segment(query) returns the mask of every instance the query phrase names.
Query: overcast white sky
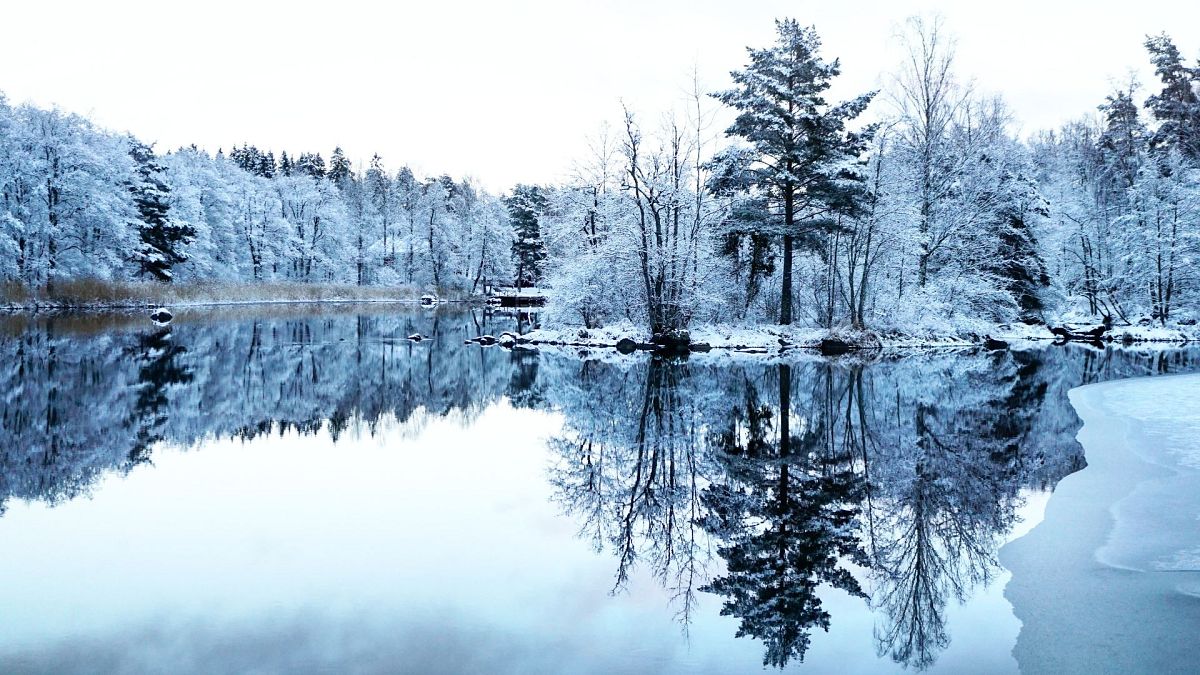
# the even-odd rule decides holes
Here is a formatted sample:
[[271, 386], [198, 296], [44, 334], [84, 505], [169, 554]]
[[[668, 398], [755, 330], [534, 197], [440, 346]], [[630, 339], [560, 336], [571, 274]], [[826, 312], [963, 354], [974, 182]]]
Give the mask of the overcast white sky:
[[43, 0], [7, 3], [0, 21], [0, 88], [12, 103], [30, 101], [88, 115], [105, 127], [133, 133], [164, 150], [192, 143], [211, 149], [249, 142], [263, 149], [328, 152], [339, 144], [358, 162], [379, 151], [390, 168], [409, 163], [420, 174], [472, 175], [493, 191], [518, 182], [550, 181], [565, 175], [603, 119], [616, 120], [621, 98], [650, 119], [682, 97], [694, 64], [711, 90], [726, 86], [728, 71], [743, 65], [746, 45], [763, 46], [773, 39], [773, 18], [787, 15], [816, 26], [825, 43], [825, 55], [842, 59], [841, 98], [876, 87], [897, 60], [892, 36], [907, 15], [940, 11], [959, 43], [959, 73], [974, 79], [980, 89], [1003, 93], [1028, 132], [1086, 114], [1133, 68], [1146, 68], [1143, 35], [1168, 30], [1190, 61], [1200, 55], [1200, 3], [1183, 0], [1098, 1], [1014, 0], [990, 3], [903, 0], [718, 2], [714, 0], [588, 2], [523, 0], [395, 3], [384, 9], [362, 1], [266, 2], [216, 0], [190, 3], [117, 1], [69, 2]]

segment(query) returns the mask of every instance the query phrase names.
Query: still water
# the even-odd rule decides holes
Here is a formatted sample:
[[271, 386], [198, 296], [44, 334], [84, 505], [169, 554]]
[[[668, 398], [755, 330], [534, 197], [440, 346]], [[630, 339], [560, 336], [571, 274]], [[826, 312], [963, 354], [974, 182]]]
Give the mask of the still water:
[[779, 668], [801, 672], [1014, 672], [1038, 669], [1013, 653], [1022, 624], [1004, 592], [1012, 577], [998, 551], [1037, 525], [1058, 481], [1087, 466], [1067, 391], [1082, 384], [1145, 375], [1200, 371], [1200, 351], [1102, 351], [1084, 347], [926, 353], [864, 361], [829, 361], [798, 354], [781, 360], [713, 354], [674, 363], [604, 351], [551, 353], [464, 344], [464, 339], [517, 327], [515, 318], [469, 311], [347, 307], [313, 316], [309, 307], [184, 311], [169, 328], [157, 328], [138, 315], [0, 319], [0, 672], [729, 673]]

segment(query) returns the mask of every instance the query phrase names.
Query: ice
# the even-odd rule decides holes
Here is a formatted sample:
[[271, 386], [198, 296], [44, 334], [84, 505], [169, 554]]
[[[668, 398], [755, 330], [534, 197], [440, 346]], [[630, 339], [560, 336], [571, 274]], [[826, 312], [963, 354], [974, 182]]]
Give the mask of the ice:
[[1073, 389], [1069, 395], [1084, 424], [1079, 436], [1089, 466], [1061, 481], [1047, 506], [1045, 519], [1027, 535], [1002, 549], [1001, 561], [1014, 574], [1005, 592], [1023, 626], [1014, 651], [1023, 672], [1177, 672], [1186, 664], [1200, 663], [1200, 644], [1194, 636], [1200, 617], [1200, 438], [1200, 375], [1123, 380]]

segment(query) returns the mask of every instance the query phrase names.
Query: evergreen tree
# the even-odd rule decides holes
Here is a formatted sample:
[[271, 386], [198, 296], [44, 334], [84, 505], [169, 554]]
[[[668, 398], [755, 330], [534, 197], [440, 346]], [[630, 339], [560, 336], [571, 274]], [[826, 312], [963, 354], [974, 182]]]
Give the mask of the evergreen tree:
[[136, 177], [130, 188], [139, 218], [137, 225], [140, 243], [132, 259], [138, 266], [138, 276], [151, 276], [158, 281], [170, 281], [173, 277], [171, 267], [187, 260], [181, 249], [194, 238], [195, 232], [191, 226], [172, 219], [169, 215], [169, 197], [170, 189], [162, 177], [165, 168], [156, 160], [151, 147], [135, 140], [131, 140], [129, 153], [135, 163]]
[[840, 71], [839, 61], [825, 62], [818, 54], [820, 42], [814, 28], [803, 28], [793, 19], [776, 21], [777, 42], [766, 49], [748, 49], [750, 62], [744, 70], [731, 72], [736, 88], [715, 95], [717, 99], [739, 111], [737, 117], [725, 134], [745, 140], [753, 150], [737, 149], [717, 161], [734, 157], [742, 162], [740, 183], [765, 198], [768, 211], [760, 231], [782, 237], [782, 284], [778, 322], [791, 324], [793, 249], [795, 241], [831, 224], [837, 213], [848, 211], [853, 205], [853, 184], [859, 182], [853, 166], [864, 151], [869, 134], [846, 133], [846, 123], [859, 115], [873, 99], [873, 92], [832, 107], [822, 96]]
[[1145, 46], [1150, 53], [1155, 70], [1163, 85], [1161, 92], [1147, 98], [1146, 106], [1159, 124], [1151, 139], [1151, 147], [1178, 150], [1183, 157], [1193, 162], [1200, 161], [1200, 92], [1200, 68], [1189, 68], [1184, 65], [1178, 49], [1166, 34], [1147, 38]]
[[326, 173], [326, 166], [324, 161], [319, 153], [302, 153], [296, 163], [296, 170], [317, 179], [325, 177]]
[[1147, 135], [1146, 129], [1139, 118], [1138, 108], [1132, 97], [1132, 92], [1118, 91], [1108, 96], [1105, 103], [1098, 108], [1104, 115], [1104, 128], [1098, 141], [1099, 150], [1109, 188], [1112, 192], [1123, 192], [1134, 184]]
[[274, 156], [272, 152], [268, 152], [259, 156], [259, 161], [255, 173], [260, 176], [266, 178], [273, 178], [276, 172], [276, 165]]
[[340, 146], [335, 148], [331, 157], [327, 174], [328, 179], [340, 187], [343, 187], [347, 182], [353, 178], [353, 174], [350, 163]]
[[514, 232], [511, 248], [512, 256], [516, 271], [515, 283], [518, 288], [535, 286], [540, 282], [542, 274], [542, 265], [546, 255], [545, 245], [540, 234], [539, 221], [547, 206], [547, 201], [538, 186], [528, 185], [518, 185], [513, 189], [513, 194], [504, 200]]
[[286, 151], [282, 151], [279, 163], [279, 173], [283, 176], [288, 177], [292, 176], [294, 168], [293, 164]]

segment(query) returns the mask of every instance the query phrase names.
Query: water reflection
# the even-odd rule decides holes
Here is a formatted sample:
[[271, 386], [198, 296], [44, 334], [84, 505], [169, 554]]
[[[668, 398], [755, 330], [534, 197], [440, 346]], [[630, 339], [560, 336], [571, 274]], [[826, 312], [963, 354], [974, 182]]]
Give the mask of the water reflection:
[[1195, 367], [1196, 353], [1097, 352], [1086, 349], [1041, 349], [1015, 352], [926, 355], [869, 364], [818, 361], [772, 364], [709, 365], [648, 360], [627, 364], [549, 360], [553, 367], [567, 370], [551, 380], [570, 384], [548, 386], [550, 404], [565, 413], [565, 431], [551, 442], [559, 457], [550, 474], [565, 512], [581, 522], [581, 534], [616, 558], [615, 585], [619, 590], [635, 564], [644, 564], [674, 593], [681, 619], [688, 620], [697, 590], [722, 597], [722, 613], [740, 619], [738, 634], [764, 643], [764, 665], [781, 667], [804, 658], [814, 628], [828, 629], [832, 618], [822, 607], [821, 587], [831, 587], [867, 602], [877, 613], [875, 639], [878, 653], [914, 670], [929, 668], [950, 642], [945, 613], [949, 602], [963, 602], [1000, 571], [995, 552], [1014, 525], [1022, 491], [1050, 489], [1062, 477], [1085, 466], [1081, 449], [1073, 438], [1079, 426], [1065, 391], [1087, 382]]
[[[736, 618], [738, 635], [762, 642], [764, 665], [780, 667], [803, 660], [817, 632], [838, 621], [826, 608], [831, 592], [856, 598], [876, 612], [875, 643], [880, 656], [917, 670], [932, 666], [951, 641], [946, 607], [967, 599], [1000, 571], [995, 550], [1014, 525], [1023, 491], [1048, 489], [1084, 463], [1066, 390], [1086, 382], [1195, 368], [1197, 352], [1100, 351], [1074, 347], [1009, 352], [928, 354], [868, 363], [810, 360], [729, 362], [713, 357], [678, 363], [646, 358], [597, 358], [463, 345], [464, 338], [510, 328], [514, 318], [467, 311], [401, 313], [351, 311], [312, 318], [281, 311], [279, 316], [183, 314], [171, 328], [158, 329], [133, 318], [102, 321], [66, 317], [0, 323], [0, 511], [12, 498], [57, 503], [87, 492], [101, 476], [153, 461], [158, 443], [191, 447], [211, 438], [249, 438], [291, 430], [304, 434], [381, 433], [380, 420], [393, 417], [417, 431], [425, 415], [471, 420], [503, 398], [512, 406], [560, 412], [564, 426], [549, 442], [548, 477], [558, 506], [596, 550], [612, 555], [612, 591], [624, 593], [635, 570], [647, 571], [665, 588], [684, 627], [705, 595], [717, 599], [722, 614]], [[415, 332], [430, 337], [419, 343], [406, 339]]]

